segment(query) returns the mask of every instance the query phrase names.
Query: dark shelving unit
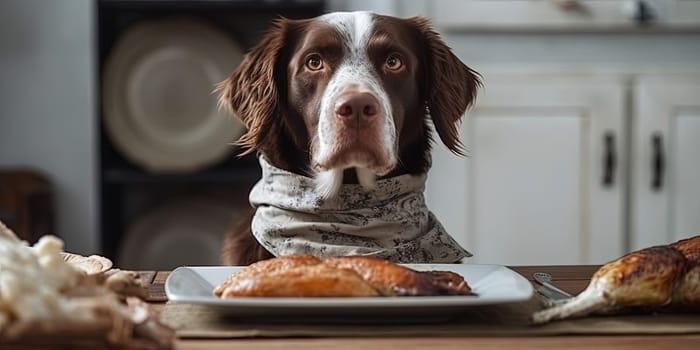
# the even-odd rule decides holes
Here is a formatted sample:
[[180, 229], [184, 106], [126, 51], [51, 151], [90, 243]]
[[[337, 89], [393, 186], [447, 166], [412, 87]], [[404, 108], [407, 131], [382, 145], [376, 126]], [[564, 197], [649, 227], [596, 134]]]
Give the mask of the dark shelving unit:
[[127, 159], [116, 149], [103, 127], [102, 122], [101, 92], [103, 65], [116, 41], [128, 27], [138, 22], [173, 16], [185, 16], [194, 17], [212, 24], [227, 33], [246, 50], [255, 45], [274, 19], [281, 16], [289, 18], [305, 18], [320, 15], [324, 9], [324, 1], [293, 1], [157, 0], [138, 1], [132, 0], [99, 0], [97, 8], [97, 29], [99, 78], [98, 87], [100, 121], [98, 134], [99, 140], [98, 165], [101, 249], [103, 254], [115, 260], [120, 243], [127, 228], [137, 215], [175, 198], [190, 194], [204, 196], [226, 194], [236, 201], [246, 201], [248, 191], [260, 176], [260, 170], [254, 155], [239, 157], [236, 151], [219, 163], [199, 171], [187, 173], [150, 173]]

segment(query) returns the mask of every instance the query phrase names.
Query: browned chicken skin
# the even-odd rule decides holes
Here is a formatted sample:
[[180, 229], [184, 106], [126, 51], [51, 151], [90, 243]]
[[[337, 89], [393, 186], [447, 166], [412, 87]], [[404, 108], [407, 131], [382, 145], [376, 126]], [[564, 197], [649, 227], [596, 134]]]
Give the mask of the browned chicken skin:
[[586, 315], [594, 312], [607, 311], [633, 306], [646, 306], [653, 307], [669, 305], [682, 306], [700, 306], [700, 235], [668, 245], [652, 247], [629, 253], [602, 266], [593, 276], [589, 285], [582, 293], [563, 304], [535, 313], [532, 320], [536, 323], [544, 323], [553, 320]]
[[324, 259], [323, 263], [337, 268], [351, 270], [359, 274], [362, 278], [380, 291], [383, 296], [419, 296], [442, 295], [468, 295], [472, 291], [462, 277], [455, 273], [447, 271], [416, 271], [389, 261], [375, 258], [355, 256], [353, 257], [337, 257]]
[[470, 288], [460, 275], [450, 272], [431, 271], [427, 272], [418, 271], [381, 259], [369, 257], [347, 257], [319, 258], [308, 255], [296, 255], [265, 260], [255, 263], [232, 275], [214, 290], [215, 295], [224, 298], [244, 296], [285, 297], [353, 297], [398, 296], [451, 295], [467, 295], [471, 293]]
[[676, 249], [684, 255], [686, 261], [683, 276], [678, 280], [673, 292], [673, 296], [672, 303], [680, 306], [687, 305], [691, 305], [696, 307], [700, 307], [700, 235], [695, 237], [679, 241], [670, 245], [672, 247]]

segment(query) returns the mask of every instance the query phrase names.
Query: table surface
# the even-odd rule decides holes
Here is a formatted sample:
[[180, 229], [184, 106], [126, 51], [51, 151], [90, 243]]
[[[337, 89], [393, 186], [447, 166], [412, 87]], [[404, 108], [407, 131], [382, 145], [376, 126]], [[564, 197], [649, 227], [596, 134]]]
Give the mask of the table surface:
[[[520, 349], [565, 349], [569, 350], [590, 349], [675, 349], [700, 349], [700, 335], [578, 335], [572, 336], [504, 337], [485, 336], [481, 337], [409, 337], [347, 338], [289, 338], [273, 339], [267, 338], [245, 339], [235, 339], [177, 340], [176, 349], [209, 349], [213, 350], [224, 349], [272, 349], [297, 350], [330, 349], [339, 350], [360, 348], [364, 350], [381, 349], [396, 349], [407, 350], [431, 348], [444, 350], [459, 349], [478, 349], [482, 350], [514, 348]], [[509, 267], [532, 281], [533, 272], [547, 272], [551, 274], [556, 285], [565, 290], [577, 294], [583, 290], [598, 266], [515, 266]], [[149, 303], [157, 310], [161, 310], [167, 300], [163, 287], [169, 271], [143, 272], [142, 277], [150, 281]]]

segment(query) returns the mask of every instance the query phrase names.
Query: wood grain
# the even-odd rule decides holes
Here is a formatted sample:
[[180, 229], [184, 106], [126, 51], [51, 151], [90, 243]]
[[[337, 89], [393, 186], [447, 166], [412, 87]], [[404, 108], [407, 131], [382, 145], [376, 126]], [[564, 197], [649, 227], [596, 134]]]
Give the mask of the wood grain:
[[167, 297], [164, 288], [165, 282], [170, 272], [168, 271], [158, 271], [155, 275], [149, 287], [149, 295], [148, 302], [163, 302], [167, 301]]
[[654, 349], [697, 350], [700, 345], [700, 335], [688, 335], [686, 336], [567, 336], [545, 337], [475, 337], [453, 338], [419, 337], [385, 338], [312, 338], [290, 339], [247, 339], [225, 340], [188, 340], [176, 342], [176, 349], [199, 350], [222, 350], [257, 349], [280, 350], [348, 350], [352, 349], [375, 350], [402, 350], [425, 349], [454, 350], [471, 350], [511, 349], [524, 350], [534, 349], [543, 350], [558, 350], [562, 349], [573, 350], [622, 350], [633, 349], [637, 350]]

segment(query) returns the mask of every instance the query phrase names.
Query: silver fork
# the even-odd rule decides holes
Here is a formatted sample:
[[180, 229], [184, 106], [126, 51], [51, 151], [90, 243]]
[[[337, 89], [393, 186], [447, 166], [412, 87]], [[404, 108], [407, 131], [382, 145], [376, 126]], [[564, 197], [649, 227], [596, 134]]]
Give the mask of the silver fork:
[[540, 286], [536, 289], [542, 297], [543, 296], [548, 307], [549, 307], [565, 303], [570, 299], [575, 296], [557, 287], [551, 283], [553, 277], [548, 273], [540, 272], [536, 272], [532, 274], [534, 279]]

